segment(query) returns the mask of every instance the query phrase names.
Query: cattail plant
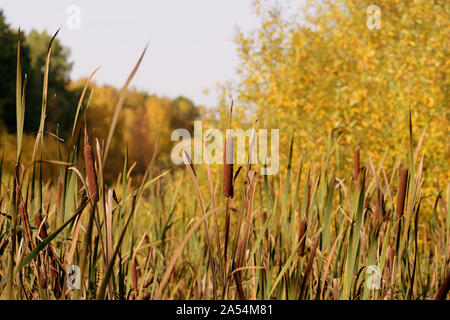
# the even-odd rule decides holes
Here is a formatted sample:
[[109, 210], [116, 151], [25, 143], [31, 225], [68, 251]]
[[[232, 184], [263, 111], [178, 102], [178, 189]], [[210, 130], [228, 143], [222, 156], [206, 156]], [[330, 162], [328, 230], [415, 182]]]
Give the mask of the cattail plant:
[[[87, 228], [84, 240], [83, 247], [83, 253], [80, 260], [80, 278], [84, 279], [84, 275], [86, 271], [86, 266], [89, 259], [89, 254], [91, 246], [91, 242], [93, 230], [93, 225], [95, 214], [96, 206], [96, 202], [99, 200], [98, 195], [97, 178], [94, 160], [94, 156], [89, 141], [86, 125], [86, 118], [85, 120], [84, 143], [84, 157], [87, 179], [88, 194], [92, 204], [90, 212], [89, 212]], [[75, 298], [78, 299], [80, 295], [83, 290], [84, 281], [81, 279], [82, 286], [82, 290], [78, 290], [75, 294]]]
[[[234, 140], [232, 135], [227, 134], [225, 141], [224, 159], [223, 182], [223, 193], [226, 198], [226, 208], [225, 212], [226, 216], [225, 229], [224, 254], [224, 259], [226, 264], [226, 262], [230, 222], [229, 203], [229, 199], [233, 197], [234, 193], [233, 186], [233, 170], [234, 148]], [[230, 109], [229, 124], [229, 128], [231, 128], [231, 123], [233, 107], [233, 101], [232, 101]]]
[[401, 171], [400, 176], [398, 191], [397, 198], [397, 205], [396, 209], [397, 217], [400, 218], [403, 216], [405, 200], [407, 187], [408, 177], [408, 169], [404, 167]]

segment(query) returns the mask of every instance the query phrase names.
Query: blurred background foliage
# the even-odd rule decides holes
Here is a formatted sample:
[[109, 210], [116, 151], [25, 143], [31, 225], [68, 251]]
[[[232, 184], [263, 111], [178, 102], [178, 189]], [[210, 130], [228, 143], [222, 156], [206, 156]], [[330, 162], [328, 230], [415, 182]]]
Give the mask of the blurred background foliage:
[[[255, 119], [259, 119], [258, 128], [280, 128], [281, 169], [285, 165], [291, 136], [295, 136], [294, 159], [303, 154], [307, 160], [320, 160], [331, 145], [337, 145], [332, 161], [337, 165], [338, 174], [350, 172], [353, 148], [363, 149], [362, 160], [367, 162], [369, 154], [378, 163], [382, 162], [387, 171], [407, 156], [396, 151], [406, 149], [409, 135], [408, 122], [409, 108], [412, 114], [415, 144], [426, 127], [424, 169], [429, 183], [439, 174], [448, 181], [450, 168], [449, 133], [449, 74], [450, 4], [446, 1], [415, 0], [407, 1], [388, 0], [377, 3], [381, 13], [381, 29], [370, 30], [366, 24], [368, 18], [367, 9], [374, 1], [352, 0], [307, 1], [303, 8], [294, 12], [274, 1], [253, 1], [255, 14], [259, 16], [260, 24], [254, 31], [236, 33], [235, 40], [239, 57], [238, 81], [223, 83], [218, 89], [219, 98], [217, 108], [207, 109], [195, 105], [188, 98], [180, 97], [173, 100], [133, 89], [129, 90], [113, 141], [110, 158], [105, 171], [106, 177], [122, 166], [125, 149], [128, 148], [131, 163], [137, 161], [133, 174], [143, 174], [157, 149], [158, 155], [156, 162], [161, 167], [170, 167], [171, 133], [176, 128], [192, 129], [193, 121], [202, 117], [204, 126], [227, 127], [227, 111], [232, 97], [235, 101], [233, 127], [250, 127]], [[70, 51], [57, 41], [53, 46], [49, 79], [49, 106], [46, 129], [64, 139], [68, 137], [79, 97], [86, 80], [71, 80], [69, 76], [72, 65], [69, 61]], [[10, 148], [8, 134], [13, 134], [15, 129], [15, 77], [17, 30], [12, 30], [5, 20], [5, 16], [0, 13], [0, 107], [3, 148]], [[28, 35], [23, 34], [23, 69], [28, 75], [25, 131], [31, 134], [37, 129], [41, 104], [42, 72], [46, 50], [50, 37], [46, 32], [31, 31]], [[95, 138], [105, 139], [119, 90], [107, 85], [100, 86], [92, 82], [83, 103], [89, 128]]]
[[[170, 153], [172, 145], [170, 138], [171, 132], [177, 128], [185, 128], [192, 131], [194, 120], [199, 118], [202, 107], [195, 106], [188, 98], [180, 96], [172, 100], [132, 88], [127, 95], [114, 137], [108, 162], [105, 172], [105, 177], [110, 183], [122, 164], [127, 147], [131, 163], [136, 162], [133, 174], [142, 176], [157, 150], [159, 156], [154, 160], [159, 167], [170, 167]], [[44, 159], [58, 159], [56, 136], [66, 141], [70, 138], [78, 102], [87, 79], [71, 80], [70, 75], [73, 64], [70, 60], [70, 49], [61, 45], [57, 38], [52, 47], [49, 75], [48, 104], [46, 121], [45, 152]], [[6, 22], [5, 15], [0, 11], [0, 86], [0, 132], [2, 153], [6, 163], [12, 164], [15, 160], [14, 151], [15, 147], [16, 117], [15, 85], [17, 53], [17, 30], [13, 30]], [[33, 139], [29, 138], [38, 131], [42, 99], [43, 75], [46, 54], [51, 35], [44, 31], [40, 32], [33, 30], [26, 34], [21, 31], [22, 43], [22, 59], [23, 71], [27, 74], [26, 95], [26, 117], [24, 123], [24, 130], [28, 135], [25, 142], [22, 159], [29, 160], [33, 147]], [[97, 137], [102, 145], [108, 134], [114, 107], [117, 101], [119, 89], [106, 85], [100, 86], [92, 81], [82, 103], [82, 112], [86, 111], [86, 120], [93, 137]], [[43, 170], [52, 170], [49, 167]]]
[[[252, 112], [245, 113], [246, 120], [258, 118], [260, 127], [280, 128], [280, 150], [287, 150], [292, 132], [296, 138], [294, 154], [298, 157], [300, 153], [311, 159], [321, 160], [331, 142], [338, 142], [334, 160], [339, 170], [349, 172], [353, 149], [358, 147], [363, 151], [362, 160], [367, 161], [370, 154], [378, 164], [385, 157], [384, 165], [386, 169], [392, 168], [395, 161], [404, 159], [407, 154], [398, 154], [397, 150], [406, 150], [400, 146], [407, 146], [409, 137], [408, 119], [411, 108], [415, 144], [426, 127], [424, 143], [426, 177], [435, 181], [438, 172], [448, 180], [450, 167], [449, 136], [450, 112], [449, 106], [450, 32], [450, 5], [448, 1], [413, 0], [409, 1], [389, 0], [385, 1], [345, 0], [308, 1], [302, 9], [294, 12], [276, 2], [255, 0], [253, 4], [254, 11], [260, 17], [261, 26], [252, 32], [238, 32], [235, 39], [240, 60], [239, 81], [223, 84], [222, 89], [225, 95], [235, 96], [239, 102]], [[381, 16], [381, 28], [370, 30], [367, 26], [367, 8], [374, 4], [379, 5]], [[280, 152], [281, 156], [286, 164], [287, 152]]]

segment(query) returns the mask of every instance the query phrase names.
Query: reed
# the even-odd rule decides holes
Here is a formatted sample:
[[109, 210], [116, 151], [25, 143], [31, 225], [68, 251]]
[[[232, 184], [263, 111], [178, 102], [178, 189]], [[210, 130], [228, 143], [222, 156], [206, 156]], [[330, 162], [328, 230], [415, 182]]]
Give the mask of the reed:
[[[224, 250], [223, 254], [224, 266], [224, 270], [227, 269], [228, 265], [227, 255], [228, 253], [229, 233], [230, 227], [230, 198], [234, 197], [233, 180], [233, 173], [234, 151], [234, 140], [233, 136], [227, 134], [225, 140], [224, 158], [223, 171], [223, 194], [226, 199], [225, 214], [225, 221], [224, 244]], [[229, 128], [231, 128], [231, 123], [233, 108], [233, 100], [230, 107], [229, 118]], [[224, 285], [224, 295], [227, 289], [227, 284]], [[227, 276], [224, 273], [224, 283], [226, 283]]]

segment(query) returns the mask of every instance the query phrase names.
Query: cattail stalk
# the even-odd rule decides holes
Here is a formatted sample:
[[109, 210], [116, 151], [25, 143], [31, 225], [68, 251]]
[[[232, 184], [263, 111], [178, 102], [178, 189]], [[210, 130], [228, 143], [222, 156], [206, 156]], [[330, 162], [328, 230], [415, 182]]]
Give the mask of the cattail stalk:
[[91, 244], [96, 205], [95, 204], [98, 200], [98, 195], [97, 178], [92, 149], [90, 145], [86, 127], [85, 124], [84, 149], [84, 156], [87, 178], [88, 190], [88, 194], [90, 197], [92, 205], [89, 214], [88, 219], [88, 223], [84, 241], [82, 253], [80, 261], [80, 268], [81, 290], [77, 290], [75, 293], [75, 300], [79, 299], [81, 293], [84, 289], [84, 277], [86, 270], [86, 266], [88, 261]]
[[397, 199], [397, 205], [396, 209], [397, 217], [400, 218], [403, 216], [404, 211], [404, 207], [406, 194], [408, 178], [408, 169], [404, 167], [401, 171], [398, 190]]
[[225, 216], [225, 226], [224, 245], [224, 262], [225, 266], [224, 269], [226, 268], [227, 260], [227, 256], [229, 237], [230, 222], [229, 203], [229, 198], [227, 198], [226, 201]]
[[[223, 185], [223, 193], [226, 198], [225, 221], [225, 227], [224, 250], [224, 271], [227, 267], [227, 255], [229, 235], [230, 221], [229, 203], [230, 199], [234, 196], [233, 183], [233, 172], [234, 150], [234, 140], [232, 135], [227, 134], [225, 140], [225, 148], [223, 156], [224, 158]], [[230, 129], [231, 127], [231, 123], [233, 107], [233, 100], [230, 107], [229, 124]], [[226, 286], [225, 284], [224, 291], [225, 291]]]

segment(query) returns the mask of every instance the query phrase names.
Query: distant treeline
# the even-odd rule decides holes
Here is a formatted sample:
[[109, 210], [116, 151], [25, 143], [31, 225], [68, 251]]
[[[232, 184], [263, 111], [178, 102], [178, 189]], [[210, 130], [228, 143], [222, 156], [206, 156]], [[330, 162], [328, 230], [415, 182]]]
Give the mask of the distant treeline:
[[[170, 135], [174, 128], [185, 128], [191, 130], [194, 119], [199, 116], [200, 108], [187, 98], [181, 96], [173, 100], [165, 97], [159, 97], [142, 91], [130, 90], [121, 113], [111, 149], [110, 166], [122, 166], [124, 154], [128, 148], [130, 159], [137, 162], [133, 172], [142, 174], [157, 149], [160, 163], [170, 155]], [[72, 80], [70, 74], [73, 64], [70, 60], [70, 49], [62, 45], [56, 37], [52, 47], [49, 72], [48, 97], [45, 131], [66, 140], [70, 137], [77, 107], [86, 79]], [[47, 49], [52, 36], [45, 31], [40, 32], [33, 30], [28, 33], [21, 31], [21, 55], [23, 73], [26, 74], [26, 85], [25, 98], [26, 106], [24, 126], [25, 133], [32, 134], [38, 130], [41, 112], [44, 69]], [[14, 139], [7, 139], [6, 134], [16, 134], [16, 79], [18, 30], [12, 28], [6, 21], [5, 14], [0, 9], [0, 130], [3, 134], [2, 148], [11, 148], [10, 144], [14, 143]], [[89, 130], [101, 141], [107, 137], [114, 106], [117, 100], [119, 90], [107, 85], [99, 86], [93, 81], [89, 87], [82, 104], [82, 113], [86, 115]], [[53, 147], [49, 146], [50, 153], [57, 151]], [[26, 158], [27, 145], [23, 150]], [[157, 140], [158, 136], [169, 137]]]

